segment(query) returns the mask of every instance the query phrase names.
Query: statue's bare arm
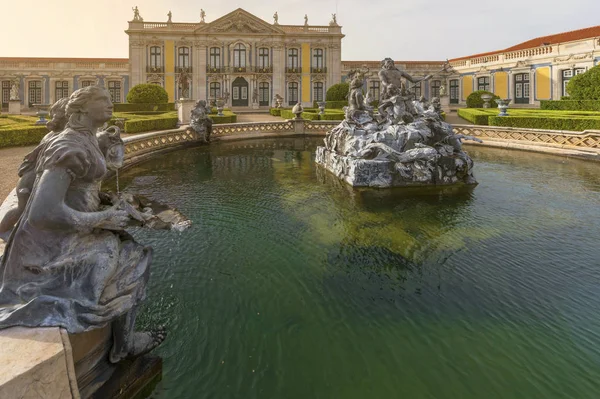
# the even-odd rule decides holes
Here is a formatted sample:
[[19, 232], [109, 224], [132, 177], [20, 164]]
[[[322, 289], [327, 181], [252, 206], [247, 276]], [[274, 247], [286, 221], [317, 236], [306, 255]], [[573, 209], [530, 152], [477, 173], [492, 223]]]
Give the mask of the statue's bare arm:
[[102, 228], [118, 230], [124, 228], [129, 218], [127, 212], [114, 207], [103, 211], [95, 212], [81, 212], [73, 209], [65, 203], [65, 197], [72, 180], [71, 175], [63, 168], [55, 168], [44, 171], [39, 181], [33, 197], [29, 214], [29, 223], [36, 227], [49, 230], [60, 230], [65, 229], [69, 230], [86, 231], [95, 228]]

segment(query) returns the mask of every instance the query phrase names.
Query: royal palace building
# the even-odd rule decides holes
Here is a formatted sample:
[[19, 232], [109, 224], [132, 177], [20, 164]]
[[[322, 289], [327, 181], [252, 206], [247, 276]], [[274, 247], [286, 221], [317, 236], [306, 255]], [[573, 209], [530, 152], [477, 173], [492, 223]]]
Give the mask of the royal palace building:
[[[382, 61], [341, 61], [341, 50], [343, 33], [335, 18], [326, 26], [311, 26], [305, 16], [303, 25], [279, 25], [276, 13], [271, 24], [240, 8], [211, 22], [204, 22], [204, 12], [197, 23], [179, 23], [171, 21], [171, 17], [165, 22], [145, 22], [136, 7], [133, 20], [128, 21], [129, 59], [53, 58], [0, 58], [1, 106], [7, 109], [12, 85], [17, 84], [23, 110], [33, 110], [35, 104], [50, 104], [82, 87], [97, 84], [106, 86], [115, 102], [124, 102], [130, 87], [140, 83], [153, 83], [165, 87], [171, 102], [183, 97], [202, 99], [229, 98], [228, 105], [236, 109], [270, 108], [276, 95], [283, 97], [285, 107], [300, 102], [306, 106], [325, 99], [325, 93], [331, 85], [344, 81], [351, 70], [368, 70], [364, 88], [375, 100], [379, 99], [380, 83], [377, 74]], [[417, 81], [408, 85], [417, 97], [433, 98], [443, 90], [449, 95], [451, 105], [463, 106], [468, 95], [476, 90], [487, 90], [524, 106], [537, 106], [540, 100], [557, 99], [567, 95], [566, 84], [570, 78], [600, 63], [600, 26], [580, 30], [536, 38], [503, 50], [442, 61], [417, 61], [395, 60], [395, 65], [407, 71]]]

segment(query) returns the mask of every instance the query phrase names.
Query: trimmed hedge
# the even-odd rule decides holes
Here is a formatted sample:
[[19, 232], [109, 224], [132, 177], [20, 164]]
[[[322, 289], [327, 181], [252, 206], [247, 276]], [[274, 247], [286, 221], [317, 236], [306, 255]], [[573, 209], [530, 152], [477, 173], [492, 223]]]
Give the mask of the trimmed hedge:
[[157, 104], [168, 103], [168, 95], [165, 89], [158, 85], [149, 83], [144, 84], [139, 84], [132, 87], [128, 93], [127, 98], [127, 103], [132, 103]]
[[335, 84], [329, 87], [326, 94], [326, 101], [347, 101], [348, 96], [349, 92], [349, 83], [343, 82], [345, 83], [341, 83]]
[[342, 101], [326, 101], [326, 109], [341, 109], [346, 106], [348, 106], [348, 101], [346, 100]]
[[600, 65], [598, 65], [581, 74], [577, 75], [570, 79], [567, 85], [567, 90], [571, 100], [600, 100]]
[[555, 110], [596, 111], [600, 111], [600, 101], [596, 100], [541, 100], [540, 105], [542, 110]]
[[213, 124], [236, 123], [237, 121], [237, 114], [234, 113], [230, 111], [226, 111], [224, 110], [223, 112], [224, 116], [219, 116], [216, 114], [210, 114], [208, 115], [211, 119], [213, 122]]
[[484, 101], [480, 96], [484, 94], [489, 94], [493, 96], [490, 102], [490, 108], [497, 108], [497, 104], [495, 100], [501, 99], [496, 95], [488, 91], [483, 90], [479, 90], [471, 93], [467, 98], [466, 102], [467, 108], [483, 108]]
[[152, 111], [156, 112], [160, 111], [164, 112], [171, 111], [175, 110], [175, 103], [114, 103], [113, 106], [113, 112], [147, 112]]
[[474, 124], [479, 125], [488, 125], [488, 118], [492, 115], [488, 112], [486, 112], [481, 109], [460, 108], [457, 112], [458, 116]]
[[155, 130], [162, 130], [173, 129], [177, 127], [178, 119], [179, 118], [175, 115], [164, 114], [159, 116], [153, 116], [141, 119], [136, 119], [126, 120], [124, 124], [125, 132], [128, 133], [137, 133], [150, 131]]
[[333, 120], [335, 121], [340, 120], [338, 121], [344, 120], [345, 116], [346, 115], [342, 112], [327, 112], [323, 115], [320, 115], [320, 120]]
[[281, 116], [281, 108], [271, 108], [269, 112], [271, 116]]
[[35, 126], [24, 126], [20, 125], [14, 126], [11, 128], [0, 129], [0, 147], [19, 146], [38, 144], [45, 135], [50, 131], [43, 125]]
[[559, 117], [552, 117], [512, 116], [506, 116], [502, 117], [496, 116], [489, 116], [489, 124], [492, 126], [515, 127], [526, 128], [555, 130], [580, 131], [591, 129], [600, 129], [600, 117], [579, 118]]

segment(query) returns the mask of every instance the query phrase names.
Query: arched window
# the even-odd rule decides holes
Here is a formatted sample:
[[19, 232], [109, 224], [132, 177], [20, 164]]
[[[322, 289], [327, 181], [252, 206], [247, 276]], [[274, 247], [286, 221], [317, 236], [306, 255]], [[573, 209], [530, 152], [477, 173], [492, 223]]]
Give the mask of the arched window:
[[190, 51], [189, 47], [180, 47], [178, 50], [178, 66], [181, 68], [189, 68], [190, 64], [189, 59]]
[[269, 49], [267, 48], [259, 48], [259, 50], [258, 67], [262, 69], [268, 68], [270, 67], [269, 56]]
[[269, 104], [270, 97], [269, 88], [269, 83], [267, 82], [260, 82], [259, 85], [259, 105], [262, 106], [268, 106]]
[[210, 50], [210, 68], [212, 68], [216, 69], [220, 68], [220, 64], [221, 56], [220, 51], [221, 49], [217, 47], [211, 47]]
[[150, 47], [150, 67], [153, 68], [161, 68], [162, 66], [161, 48], [158, 46], [154, 46]]
[[288, 50], [288, 61], [287, 66], [289, 71], [292, 72], [299, 72], [299, 64], [298, 49], [293, 48]]
[[246, 67], [246, 47], [242, 44], [236, 44], [233, 51], [234, 55], [234, 62], [233, 66], [238, 70], [242, 69]]
[[313, 100], [319, 102], [323, 101], [324, 99], [324, 86], [322, 82], [314, 82], [313, 87]]
[[324, 66], [323, 57], [323, 49], [314, 49], [313, 52], [313, 59], [312, 66], [316, 73], [317, 72], [322, 72]]
[[288, 101], [289, 105], [295, 105], [298, 101], [298, 83], [296, 82], [290, 82], [288, 85]]
[[220, 97], [221, 93], [221, 86], [219, 82], [211, 82], [209, 88], [209, 98], [214, 99]]

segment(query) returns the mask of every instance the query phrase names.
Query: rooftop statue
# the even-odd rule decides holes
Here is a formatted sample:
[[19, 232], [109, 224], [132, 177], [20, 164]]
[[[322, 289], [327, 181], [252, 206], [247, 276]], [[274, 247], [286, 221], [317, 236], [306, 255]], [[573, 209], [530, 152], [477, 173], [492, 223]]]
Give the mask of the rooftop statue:
[[304, 19], [304, 25], [307, 26], [308, 24], [308, 18], [307, 14], [305, 14]]
[[205, 19], [206, 15], [205, 11], [202, 9], [201, 8], [200, 14], [201, 22], [204, 23], [205, 23]]
[[167, 23], [172, 23], [172, 13], [170, 10], [167, 15], [168, 16], [168, 20]]
[[41, 144], [27, 169], [35, 169], [35, 179], [25, 207], [8, 239], [5, 252], [0, 261], [0, 273], [2, 280], [0, 291], [0, 328], [15, 326], [36, 327], [63, 327], [72, 335], [111, 325], [113, 338], [109, 359], [113, 363], [148, 352], [161, 343], [166, 336], [163, 327], [147, 333], [134, 331], [137, 308], [145, 296], [153, 249], [138, 244], [124, 229], [131, 219], [130, 212], [117, 205], [104, 210], [101, 206], [100, 184], [109, 169], [119, 167], [123, 156], [123, 144], [114, 129], [97, 137], [96, 132], [112, 117], [112, 103], [107, 90], [95, 85], [74, 91], [66, 105], [67, 126], [60, 132], [60, 125]]
[[135, 12], [134, 13], [133, 21], [143, 21], [143, 18], [140, 16], [138, 7], [136, 5], [135, 7], [131, 9]]
[[439, 98], [433, 98], [430, 105], [424, 97], [416, 100], [413, 92], [406, 88], [405, 80], [414, 84], [432, 77], [427, 76], [419, 80], [396, 68], [392, 60], [386, 57], [379, 72], [383, 92], [376, 115], [362, 93], [366, 71], [351, 71], [348, 105], [345, 109], [345, 120], [327, 133], [324, 146], [317, 148], [316, 162], [349, 184], [356, 186], [383, 187], [426, 185], [477, 184], [472, 172], [473, 162], [462, 148], [461, 140], [467, 139], [481, 141], [477, 138], [454, 134], [452, 126], [445, 122], [441, 111]]
[[276, 11], [273, 16], [274, 20], [274, 25], [278, 25], [278, 14]]

